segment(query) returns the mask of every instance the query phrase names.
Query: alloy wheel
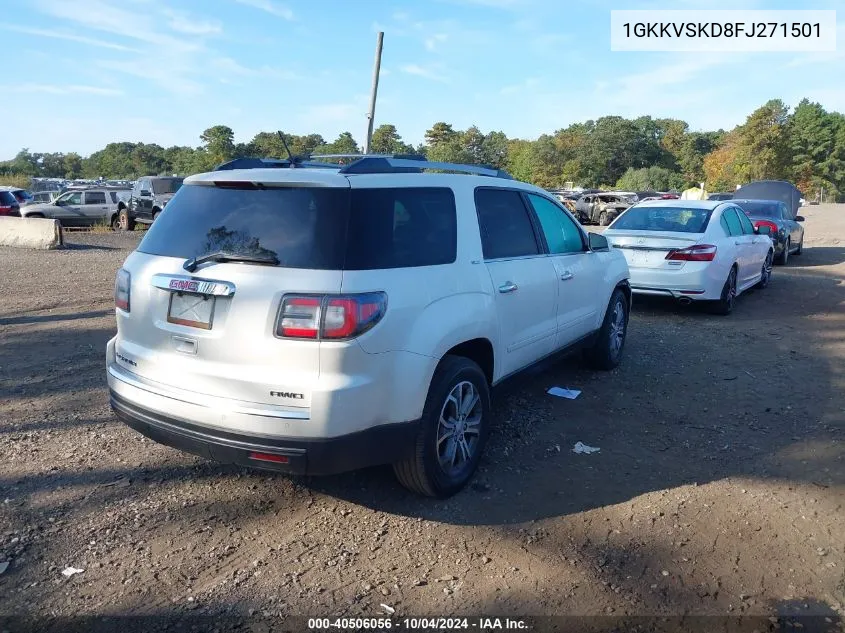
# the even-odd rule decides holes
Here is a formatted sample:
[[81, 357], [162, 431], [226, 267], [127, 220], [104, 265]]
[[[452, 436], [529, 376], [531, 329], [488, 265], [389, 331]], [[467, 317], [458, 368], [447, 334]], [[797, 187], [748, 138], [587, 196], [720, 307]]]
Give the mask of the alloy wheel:
[[446, 474], [453, 475], [465, 467], [473, 458], [478, 447], [481, 435], [481, 425], [483, 409], [481, 399], [475, 386], [469, 381], [461, 381], [449, 393], [441, 409], [437, 432], [437, 453], [439, 464]]

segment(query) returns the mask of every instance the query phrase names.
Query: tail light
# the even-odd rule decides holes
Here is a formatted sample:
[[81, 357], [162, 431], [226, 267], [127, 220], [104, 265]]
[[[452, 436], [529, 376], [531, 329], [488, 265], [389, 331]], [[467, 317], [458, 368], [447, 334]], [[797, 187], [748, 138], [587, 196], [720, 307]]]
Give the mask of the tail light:
[[713, 261], [717, 251], [716, 245], [703, 244], [699, 244], [682, 249], [672, 250], [666, 256], [665, 260], [680, 261]]
[[121, 268], [116, 275], [114, 297], [116, 307], [126, 312], [130, 312], [130, 297], [131, 275], [127, 270]]
[[13, 211], [13, 207], [11, 206], [6, 206], [0, 205], [0, 216], [8, 216], [12, 215]]
[[276, 327], [276, 333], [278, 337], [329, 340], [354, 338], [369, 330], [379, 322], [386, 312], [387, 296], [381, 292], [349, 295], [288, 295], [283, 298]]
[[772, 236], [777, 235], [779, 230], [777, 225], [769, 221], [761, 220], [754, 222], [754, 227], [759, 229], [759, 228], [764, 226], [769, 228]]

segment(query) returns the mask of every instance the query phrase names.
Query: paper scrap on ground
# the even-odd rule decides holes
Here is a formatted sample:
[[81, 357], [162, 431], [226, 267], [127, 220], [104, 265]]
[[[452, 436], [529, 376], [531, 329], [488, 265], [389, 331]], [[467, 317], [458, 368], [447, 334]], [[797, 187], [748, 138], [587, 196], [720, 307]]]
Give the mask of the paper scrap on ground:
[[551, 387], [547, 392], [548, 394], [559, 397], [570, 399], [574, 399], [578, 397], [582, 391], [558, 387]]
[[395, 613], [395, 609], [390, 606], [383, 603], [380, 605], [385, 612], [389, 615], [391, 615]]
[[61, 572], [64, 577], [70, 577], [76, 574], [84, 573], [84, 569], [82, 569], [71, 567], [67, 567]]
[[586, 445], [579, 441], [575, 444], [573, 448], [573, 452], [577, 454], [589, 454], [601, 451], [599, 447], [593, 447]]

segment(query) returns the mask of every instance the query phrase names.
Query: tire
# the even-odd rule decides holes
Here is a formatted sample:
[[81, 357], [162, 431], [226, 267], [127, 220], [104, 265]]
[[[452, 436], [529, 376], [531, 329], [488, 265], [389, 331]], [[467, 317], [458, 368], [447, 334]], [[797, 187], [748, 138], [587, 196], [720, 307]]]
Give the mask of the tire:
[[802, 255], [803, 251], [803, 240], [804, 238], [803, 233], [797, 249], [793, 255], [798, 256]]
[[620, 288], [616, 288], [613, 293], [609, 302], [603, 322], [593, 346], [584, 350], [583, 356], [586, 364], [593, 369], [604, 370], [610, 370], [618, 366], [622, 358], [627, 331], [629, 316], [629, 303], [625, 294]]
[[773, 256], [773, 251], [770, 250], [767, 255], [762, 268], [760, 281], [755, 286], [756, 289], [765, 289], [769, 284], [772, 272]]
[[110, 222], [111, 227], [113, 231], [121, 231], [120, 220], [120, 213], [113, 215]]
[[608, 216], [606, 211], [602, 211], [599, 216], [599, 225], [605, 227], [603, 226], [608, 226], [609, 222], [608, 220]]
[[776, 260], [779, 265], [787, 265], [789, 259], [791, 244], [791, 239], [787, 237], [787, 241], [785, 245], [782, 253], [778, 256]]
[[45, 216], [41, 213], [35, 212], [37, 213], [31, 213], [26, 215], [21, 217], [32, 218], [39, 218], [43, 219]]
[[713, 312], [718, 315], [727, 316], [732, 312], [735, 304], [736, 293], [737, 269], [734, 265], [730, 271], [722, 291], [720, 300], [716, 301], [713, 307]]
[[133, 218], [129, 215], [128, 210], [125, 208], [120, 211], [118, 215], [119, 225], [121, 231], [134, 231], [135, 227], [135, 222]]
[[[440, 362], [433, 376], [426, 400], [412, 456], [393, 465], [394, 471], [400, 483], [411, 491], [430, 497], [445, 498], [454, 494], [464, 487], [475, 472], [489, 434], [490, 392], [486, 376], [478, 365], [465, 357], [446, 355]], [[462, 417], [455, 415], [458, 399], [467, 398], [467, 403], [475, 401], [468, 413]], [[455, 430], [449, 435], [449, 420], [453, 428], [457, 426], [469, 455], [463, 451], [459, 441], [449, 442], [450, 437], [456, 437]], [[447, 465], [451, 458], [453, 465]]]
[[161, 210], [157, 209], [153, 209], [151, 217], [152, 217], [152, 222], [156, 222], [155, 221], [160, 214], [161, 212]]

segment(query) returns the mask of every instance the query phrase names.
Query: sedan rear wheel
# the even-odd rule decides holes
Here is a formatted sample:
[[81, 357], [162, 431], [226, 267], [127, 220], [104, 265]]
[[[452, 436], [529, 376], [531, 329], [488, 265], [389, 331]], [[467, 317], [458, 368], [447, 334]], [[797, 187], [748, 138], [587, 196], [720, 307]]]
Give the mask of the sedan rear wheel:
[[773, 252], [769, 251], [763, 264], [762, 268], [760, 281], [757, 283], [756, 288], [763, 289], [768, 286], [771, 278], [773, 259]]
[[730, 314], [734, 307], [736, 296], [737, 269], [734, 265], [731, 270], [722, 291], [721, 297], [716, 303], [714, 307], [714, 313], [725, 316]]

